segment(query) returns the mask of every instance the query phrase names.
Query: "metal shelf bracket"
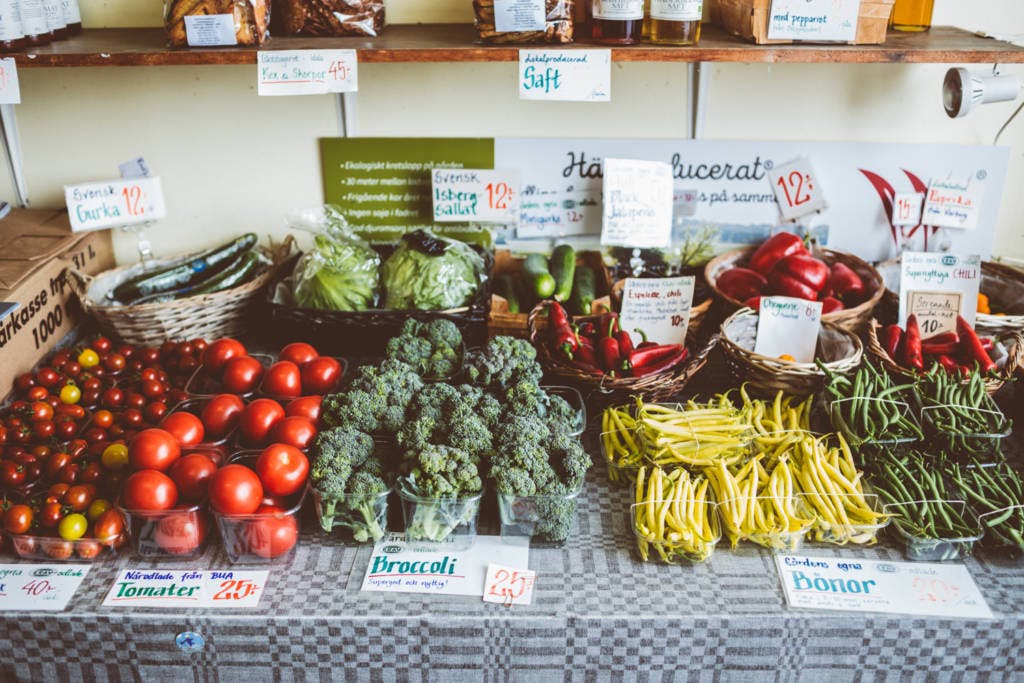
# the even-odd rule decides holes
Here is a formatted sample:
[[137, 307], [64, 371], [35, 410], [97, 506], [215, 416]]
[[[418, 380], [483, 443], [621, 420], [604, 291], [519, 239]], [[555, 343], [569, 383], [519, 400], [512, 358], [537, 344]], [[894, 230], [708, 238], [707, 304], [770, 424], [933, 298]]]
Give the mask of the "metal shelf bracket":
[[693, 62], [687, 64], [686, 107], [686, 136], [690, 139], [699, 139], [703, 137], [706, 111], [708, 87], [712, 77], [711, 64], [707, 62]]
[[341, 137], [355, 137], [356, 133], [356, 92], [344, 92], [337, 94], [337, 109], [339, 128], [339, 133]]
[[17, 205], [22, 208], [27, 207], [29, 203], [16, 117], [15, 105], [3, 103], [0, 107], [0, 130], [2, 130], [2, 141], [16, 196]]

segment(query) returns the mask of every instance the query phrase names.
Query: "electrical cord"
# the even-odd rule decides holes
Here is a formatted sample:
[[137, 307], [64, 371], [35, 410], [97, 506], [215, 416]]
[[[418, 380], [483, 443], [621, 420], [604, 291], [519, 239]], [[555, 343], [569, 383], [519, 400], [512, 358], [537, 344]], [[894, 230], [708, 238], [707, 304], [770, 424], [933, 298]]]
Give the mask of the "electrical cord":
[[1024, 108], [1024, 101], [1014, 111], [998, 131], [993, 141], [993, 145], [997, 145], [1000, 138], [1003, 133], [1016, 117]]

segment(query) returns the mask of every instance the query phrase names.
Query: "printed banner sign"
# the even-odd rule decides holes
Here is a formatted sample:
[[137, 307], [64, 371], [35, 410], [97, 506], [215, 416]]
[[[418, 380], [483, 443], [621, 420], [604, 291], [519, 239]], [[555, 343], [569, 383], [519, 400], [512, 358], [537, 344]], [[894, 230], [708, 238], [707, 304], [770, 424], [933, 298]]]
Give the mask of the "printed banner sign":
[[76, 185], [65, 186], [65, 195], [72, 231], [79, 232], [145, 223], [166, 217], [166, 209], [159, 176], [144, 178], [132, 178]]
[[65, 609], [90, 569], [89, 564], [7, 564], [0, 566], [0, 611], [61, 611]]
[[127, 569], [122, 571], [112, 586], [103, 603], [104, 607], [156, 607], [180, 609], [185, 608], [254, 608], [258, 606], [269, 575], [269, 571]]

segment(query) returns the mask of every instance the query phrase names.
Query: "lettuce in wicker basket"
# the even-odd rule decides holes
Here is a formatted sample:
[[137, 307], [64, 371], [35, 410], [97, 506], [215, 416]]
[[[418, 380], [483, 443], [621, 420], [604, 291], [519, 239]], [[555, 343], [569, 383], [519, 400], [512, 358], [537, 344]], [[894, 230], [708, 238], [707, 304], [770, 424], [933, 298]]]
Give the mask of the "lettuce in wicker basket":
[[[303, 255], [296, 264], [292, 277], [294, 298], [297, 305], [303, 308], [343, 311], [362, 311], [374, 306], [378, 293], [380, 257], [374, 249], [350, 230], [342, 215], [333, 207], [325, 205], [322, 215], [317, 215], [312, 221], [319, 229], [314, 238], [314, 247]], [[291, 222], [295, 228], [309, 229], [309, 220], [300, 219], [299, 225]]]
[[425, 230], [418, 230], [403, 235], [401, 244], [384, 263], [381, 270], [385, 298], [384, 309], [446, 310], [468, 305], [477, 292], [483, 278], [484, 260], [471, 246], [463, 242], [437, 236]]

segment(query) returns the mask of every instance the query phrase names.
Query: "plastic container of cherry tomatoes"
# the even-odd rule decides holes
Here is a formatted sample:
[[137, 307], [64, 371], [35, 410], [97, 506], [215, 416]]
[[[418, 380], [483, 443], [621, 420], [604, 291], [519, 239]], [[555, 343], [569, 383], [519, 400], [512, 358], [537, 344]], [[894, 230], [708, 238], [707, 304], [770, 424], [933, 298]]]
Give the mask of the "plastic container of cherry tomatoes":
[[[266, 367], [264, 374], [256, 393], [257, 397], [262, 397], [274, 399], [284, 405], [293, 400], [302, 396], [319, 395], [325, 395], [324, 393], [312, 390], [312, 389], [302, 385], [298, 396], [286, 396], [273, 393], [269, 391], [265, 384], [268, 372], [275, 364], [281, 360], [276, 356], [271, 356], [271, 361], [270, 365]], [[336, 356], [319, 356], [319, 358], [330, 358], [336, 361], [339, 365], [339, 375], [338, 380], [333, 389], [325, 393], [329, 394], [338, 391], [344, 383], [347, 376], [349, 367], [348, 362], [344, 357]]]
[[267, 371], [274, 361], [274, 357], [270, 354], [260, 353], [249, 353], [248, 356], [258, 360], [262, 367], [259, 380], [251, 391], [241, 393], [230, 391], [224, 388], [221, 379], [210, 375], [204, 365], [200, 365], [189, 380], [185, 387], [187, 393], [196, 397], [204, 397], [208, 398], [223, 393], [236, 393], [240, 396], [251, 397], [255, 395]]
[[[221, 458], [216, 463], [226, 460], [227, 452], [223, 447], [231, 441], [237, 431], [237, 424], [224, 435], [214, 435], [206, 434], [202, 443], [197, 444], [195, 448], [218, 450]], [[201, 396], [188, 398], [170, 409], [167, 416], [181, 412], [191, 413], [202, 421], [202, 412], [214, 397]], [[204, 422], [204, 433], [207, 428]]]
[[14, 552], [19, 558], [24, 559], [65, 562], [91, 562], [105, 559], [114, 556], [125, 541], [124, 533], [113, 541], [102, 542], [93, 538], [82, 538], [75, 540], [65, 540], [57, 536], [46, 536], [26, 534], [7, 534]]
[[205, 550], [211, 527], [210, 514], [204, 505], [192, 505], [178, 506], [169, 510], [159, 511], [130, 510], [122, 507], [119, 500], [118, 508], [124, 516], [133, 554], [138, 557], [149, 559], [193, 559], [201, 555]]

